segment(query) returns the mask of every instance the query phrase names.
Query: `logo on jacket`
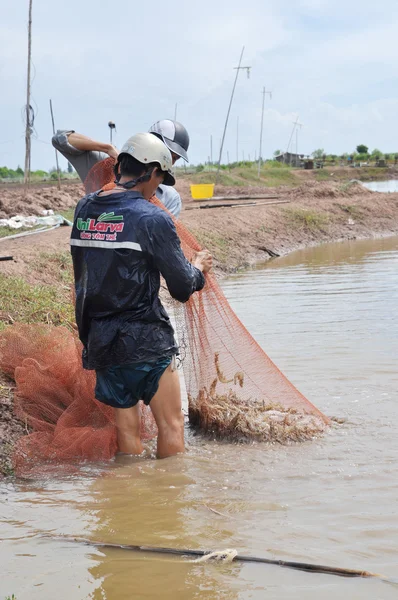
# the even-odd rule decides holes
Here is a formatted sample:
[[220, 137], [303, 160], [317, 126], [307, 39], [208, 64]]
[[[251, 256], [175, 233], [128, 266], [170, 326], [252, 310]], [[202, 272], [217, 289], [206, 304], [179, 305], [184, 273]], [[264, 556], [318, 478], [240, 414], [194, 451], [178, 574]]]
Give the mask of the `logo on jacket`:
[[75, 225], [80, 232], [80, 239], [88, 239], [112, 241], [117, 241], [117, 233], [122, 232], [124, 228], [123, 215], [115, 215], [114, 211], [109, 213], [102, 213], [97, 219], [89, 218], [85, 220], [78, 218]]

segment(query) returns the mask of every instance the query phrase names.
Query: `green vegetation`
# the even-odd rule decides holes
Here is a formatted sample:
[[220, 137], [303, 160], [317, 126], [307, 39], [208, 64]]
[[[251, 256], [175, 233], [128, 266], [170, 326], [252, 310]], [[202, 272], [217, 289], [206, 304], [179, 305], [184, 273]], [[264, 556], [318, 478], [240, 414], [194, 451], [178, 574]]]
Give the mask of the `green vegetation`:
[[39, 225], [35, 227], [22, 227], [18, 229], [15, 229], [7, 226], [3, 227], [0, 227], [0, 238], [6, 237], [19, 234], [20, 233], [28, 232], [33, 231], [36, 229], [43, 227], [43, 225]]
[[7, 600], [17, 600], [16, 596], [13, 593], [12, 596], [8, 596], [4, 599]]
[[204, 231], [200, 229], [197, 229], [192, 231], [202, 248], [207, 248], [214, 256], [218, 261], [225, 263], [228, 257], [228, 251], [229, 243], [228, 238], [224, 237], [216, 232]]
[[10, 179], [23, 177], [24, 173], [21, 167], [19, 165], [16, 170], [10, 169], [4, 166], [5, 167], [0, 167], [0, 178], [5, 179], [10, 178]]
[[63, 251], [65, 252], [51, 253], [41, 252], [38, 257], [33, 266], [38, 273], [44, 273], [52, 278], [55, 284], [56, 283], [64, 284], [67, 288], [69, 290], [73, 284], [73, 279], [72, 258], [69, 251]]
[[386, 167], [364, 166], [351, 171], [347, 169], [343, 170], [335, 166], [331, 166], [327, 165], [327, 168], [319, 169], [315, 169], [312, 173], [315, 180], [320, 182], [325, 181], [334, 181], [339, 180], [347, 182], [352, 179], [358, 179], [362, 181], [383, 180], [389, 178], [388, 172], [388, 168]]
[[329, 180], [331, 179], [331, 175], [330, 171], [323, 169], [318, 169], [314, 170], [314, 176], [315, 180], [320, 182]]
[[50, 254], [42, 253], [32, 266], [32, 270], [50, 277], [54, 280], [54, 285], [30, 285], [22, 278], [0, 274], [0, 286], [2, 290], [2, 309], [0, 313], [0, 328], [15, 321], [23, 323], [45, 323], [55, 325], [64, 325], [73, 330], [74, 319], [74, 310], [72, 300], [72, 285], [73, 277], [69, 253]]
[[73, 222], [74, 216], [75, 208], [71, 208], [64, 211], [59, 211], [59, 214], [65, 218], [67, 220], [71, 222]]
[[[16, 170], [4, 166], [0, 168], [0, 181], [9, 182], [16, 182], [22, 180], [24, 176], [24, 171], [19, 165]], [[48, 180], [58, 180], [58, 174], [57, 169], [54, 167], [48, 171], [42, 170], [31, 171], [30, 174], [31, 181], [38, 182]], [[61, 179], [73, 179], [76, 177], [76, 173], [71, 165], [72, 170], [68, 167], [66, 171], [60, 170]]]
[[312, 157], [315, 159], [322, 159], [325, 155], [324, 149], [317, 149], [312, 152]]
[[366, 145], [362, 144], [361, 144], [356, 147], [357, 154], [368, 154], [368, 147]]
[[363, 211], [360, 206], [354, 205], [347, 204], [349, 205], [347, 205], [339, 203], [336, 203], [337, 206], [351, 217], [354, 219], [359, 220], [364, 217]]
[[[0, 179], [7, 180], [13, 180], [20, 179], [24, 177], [24, 172], [20, 166], [15, 170], [11, 169], [4, 166], [0, 168]], [[40, 180], [44, 179], [49, 178], [49, 173], [45, 171], [41, 170], [31, 171], [31, 179], [36, 180]]]
[[316, 211], [303, 209], [299, 208], [289, 208], [284, 209], [285, 214], [290, 222], [298, 226], [302, 226], [308, 229], [313, 231], [320, 230], [324, 229], [325, 225], [329, 222], [329, 217], [325, 213], [321, 213]]
[[380, 159], [384, 159], [387, 163], [398, 164], [398, 153], [383, 153], [377, 148], [370, 152], [368, 146], [361, 144], [356, 147], [356, 151], [349, 153], [344, 153], [339, 156], [331, 154], [326, 154], [323, 149], [314, 151], [312, 155], [315, 158], [322, 159], [325, 165], [337, 165], [335, 164], [351, 165], [363, 162], [373, 162], [376, 164]]
[[[250, 185], [270, 187], [274, 187], [283, 185], [294, 187], [300, 183], [299, 179], [288, 165], [275, 161], [267, 161], [261, 166], [260, 177], [258, 177], [258, 163], [245, 161], [228, 165], [222, 165], [217, 182], [222, 185], [237, 186], [245, 186]], [[178, 179], [187, 179], [193, 183], [216, 183], [217, 169], [212, 166], [210, 168], [200, 165], [201, 169], [196, 168], [194, 172], [180, 168], [176, 170]]]

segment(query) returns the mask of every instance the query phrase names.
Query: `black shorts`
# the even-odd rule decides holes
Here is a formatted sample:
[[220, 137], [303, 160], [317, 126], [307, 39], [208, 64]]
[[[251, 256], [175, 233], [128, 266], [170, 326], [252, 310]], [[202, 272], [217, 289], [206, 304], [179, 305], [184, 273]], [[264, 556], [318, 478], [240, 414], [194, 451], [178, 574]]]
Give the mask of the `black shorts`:
[[160, 379], [164, 372], [173, 361], [174, 357], [160, 358], [156, 363], [151, 364], [147, 363], [137, 363], [129, 365], [117, 366], [113, 366], [106, 369], [96, 371], [96, 380], [95, 395], [96, 399], [103, 403], [116, 408], [130, 408], [134, 406], [141, 400], [148, 406], [158, 389]]

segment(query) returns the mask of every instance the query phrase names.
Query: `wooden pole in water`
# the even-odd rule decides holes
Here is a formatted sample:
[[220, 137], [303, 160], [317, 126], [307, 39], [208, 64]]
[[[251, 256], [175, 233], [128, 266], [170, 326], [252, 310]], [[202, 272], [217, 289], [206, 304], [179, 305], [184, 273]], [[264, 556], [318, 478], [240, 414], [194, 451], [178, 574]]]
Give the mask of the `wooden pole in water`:
[[32, 131], [30, 99], [31, 93], [31, 56], [32, 34], [32, 0], [29, 0], [28, 34], [28, 52], [27, 75], [27, 89], [26, 110], [25, 149], [25, 158], [24, 179], [24, 183], [27, 189], [30, 182], [31, 156], [31, 135]]
[[[267, 564], [314, 573], [319, 573], [351, 578], [380, 578], [386, 581], [390, 581], [381, 575], [366, 571], [348, 569], [315, 564], [264, 558], [254, 556], [240, 555], [235, 552], [230, 559], [235, 562], [243, 562]], [[78, 543], [100, 548], [128, 550], [138, 552], [164, 554], [169, 554], [182, 556], [209, 557], [218, 560], [228, 559], [229, 550], [214, 552], [206, 550], [181, 549], [133, 545], [110, 543], [98, 541], [94, 541], [83, 538], [74, 538], [63, 536], [42, 536], [50, 539]]]
[[[55, 148], [56, 165], [58, 178], [58, 182], [57, 186], [59, 191], [61, 188], [61, 182], [60, 173], [57, 150]], [[52, 101], [51, 99], [49, 100], [50, 106], [50, 110], [52, 123], [53, 135], [55, 135], [55, 128], [54, 117], [53, 112]]]

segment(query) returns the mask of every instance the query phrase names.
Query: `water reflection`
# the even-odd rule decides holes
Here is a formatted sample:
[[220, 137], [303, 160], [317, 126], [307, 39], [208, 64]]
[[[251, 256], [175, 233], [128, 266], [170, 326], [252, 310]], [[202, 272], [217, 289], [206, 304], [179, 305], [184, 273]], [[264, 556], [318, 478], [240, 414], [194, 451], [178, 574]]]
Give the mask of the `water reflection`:
[[[91, 535], [93, 539], [122, 544], [147, 545], [182, 548], [216, 548], [222, 540], [231, 539], [233, 531], [224, 524], [219, 528], [196, 492], [197, 481], [190, 473], [190, 458], [176, 457], [162, 462], [146, 461], [134, 461], [97, 480], [92, 487], [97, 524]], [[93, 598], [163, 598], [172, 599], [201, 598], [208, 600], [219, 598], [237, 598], [232, 588], [241, 568], [239, 564], [217, 566], [194, 563], [191, 559], [162, 555], [136, 553], [124, 550], [101, 550], [101, 558], [96, 566], [90, 569], [92, 577], [102, 581]]]

